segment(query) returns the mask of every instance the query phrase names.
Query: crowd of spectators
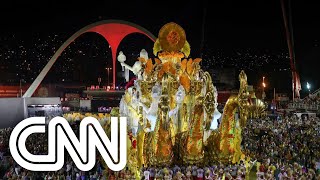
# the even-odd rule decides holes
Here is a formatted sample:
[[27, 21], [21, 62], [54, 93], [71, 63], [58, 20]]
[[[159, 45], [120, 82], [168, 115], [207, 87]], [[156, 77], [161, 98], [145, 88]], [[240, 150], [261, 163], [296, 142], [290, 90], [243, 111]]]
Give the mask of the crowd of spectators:
[[[251, 161], [247, 162], [242, 161], [238, 164], [234, 165], [222, 165], [207, 167], [199, 167], [195, 166], [181, 167], [176, 166], [169, 168], [165, 168], [161, 169], [157, 168], [146, 168], [142, 169], [141, 173], [142, 179], [155, 180], [153, 179], [176, 180], [251, 180], [255, 179], [260, 180], [309, 180], [320, 179], [320, 176], [312, 169], [303, 168], [303, 167], [296, 163], [292, 165], [275, 164], [267, 163], [259, 163], [256, 161]], [[122, 179], [120, 175], [118, 179]]]
[[307, 118], [303, 120], [294, 116], [290, 117], [286, 117], [282, 119], [274, 120], [268, 119], [270, 118], [253, 120], [247, 124], [246, 128], [243, 129], [243, 146], [245, 153], [250, 155], [251, 158], [257, 159], [260, 163], [268, 159], [269, 159], [275, 163], [287, 163], [292, 164], [296, 162], [306, 167], [310, 168], [315, 162], [320, 160], [320, 122], [319, 118]]

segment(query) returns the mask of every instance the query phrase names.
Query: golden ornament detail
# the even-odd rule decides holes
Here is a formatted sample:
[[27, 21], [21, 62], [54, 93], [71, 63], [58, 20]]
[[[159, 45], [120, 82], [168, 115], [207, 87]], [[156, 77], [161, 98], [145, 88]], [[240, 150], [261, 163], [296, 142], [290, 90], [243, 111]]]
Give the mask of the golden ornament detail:
[[156, 57], [157, 55], [157, 53], [161, 51], [162, 51], [162, 49], [160, 43], [159, 38], [157, 38], [155, 44], [154, 42], [153, 53]]
[[188, 42], [189, 41], [186, 41], [182, 49], [181, 48], [181, 52], [185, 55], [186, 58], [189, 57], [191, 49], [190, 50], [190, 46]]
[[168, 35], [167, 36], [167, 40], [170, 45], [177, 45], [180, 39], [180, 38], [179, 34], [175, 31], [170, 31]]

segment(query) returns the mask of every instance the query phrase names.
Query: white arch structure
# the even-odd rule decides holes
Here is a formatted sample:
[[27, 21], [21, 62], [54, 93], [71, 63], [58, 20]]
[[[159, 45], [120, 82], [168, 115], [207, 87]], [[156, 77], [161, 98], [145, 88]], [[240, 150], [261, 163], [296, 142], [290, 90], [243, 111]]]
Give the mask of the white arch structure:
[[78, 31], [65, 41], [62, 45], [56, 52], [31, 85], [28, 89], [23, 96], [23, 98], [30, 97], [32, 96], [46, 75], [63, 51], [76, 39], [83, 34], [89, 32], [94, 32], [99, 34], [103, 36], [109, 44], [111, 48], [112, 53], [113, 65], [113, 85], [115, 88], [116, 78], [116, 55], [118, 47], [121, 41], [128, 35], [134, 33], [140, 33], [146, 35], [150, 39], [155, 42], [156, 38], [153, 34], [144, 28], [133, 23], [128, 22], [120, 20], [103, 20], [86, 26]]

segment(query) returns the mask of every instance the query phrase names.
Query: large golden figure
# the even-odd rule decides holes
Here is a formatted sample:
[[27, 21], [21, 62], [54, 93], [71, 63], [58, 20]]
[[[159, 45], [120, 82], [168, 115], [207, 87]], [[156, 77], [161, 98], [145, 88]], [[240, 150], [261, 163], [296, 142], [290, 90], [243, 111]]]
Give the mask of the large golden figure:
[[129, 151], [131, 156], [136, 156], [135, 162], [130, 158], [133, 164], [139, 168], [143, 166], [167, 166], [173, 163], [186, 165], [193, 164], [199, 164], [217, 161], [222, 162], [238, 162], [242, 154], [241, 149], [241, 128], [245, 125], [248, 118], [259, 117], [264, 111], [264, 103], [256, 98], [251, 94], [249, 94], [246, 74], [242, 71], [239, 76], [240, 84], [239, 95], [231, 96], [227, 102], [223, 111], [222, 119], [220, 127], [216, 130], [214, 123], [221, 115], [217, 110], [217, 92], [212, 82], [210, 74], [202, 71], [200, 65], [201, 59], [197, 58], [195, 59], [189, 58], [190, 51], [190, 47], [183, 29], [178, 25], [174, 23], [169, 23], [161, 28], [158, 38], [154, 45], [153, 52], [156, 58], [152, 59], [145, 54], [139, 57], [134, 66], [132, 67], [120, 61], [121, 65], [130, 70], [134, 70], [134, 74], [138, 77], [133, 86], [127, 89], [121, 101], [120, 108], [120, 116], [128, 116], [129, 128], [137, 142], [136, 151]]
[[217, 161], [228, 163], [237, 163], [240, 159], [242, 155], [241, 148], [241, 143], [242, 139], [241, 134], [241, 130], [246, 124], [248, 118], [257, 118], [264, 115], [265, 104], [260, 100], [252, 101], [248, 90], [247, 77], [244, 71], [241, 71], [239, 75], [240, 86], [238, 95], [233, 95], [228, 99], [223, 111], [223, 114], [219, 130], [212, 133], [208, 140], [208, 151], [214, 151], [214, 152], [218, 157], [213, 157], [212, 153], [208, 152], [208, 160]]
[[202, 92], [201, 93], [203, 83], [196, 82], [191, 85], [190, 92], [190, 96], [196, 99], [190, 103], [192, 107], [192, 112], [191, 110], [190, 118], [189, 129], [185, 131], [180, 133], [176, 135], [175, 154], [175, 159], [177, 164], [197, 164], [202, 163], [204, 155], [204, 142], [203, 144], [204, 126], [204, 96]]
[[194, 107], [194, 111], [192, 114], [191, 118], [192, 122], [190, 123], [191, 127], [189, 131], [187, 131], [187, 135], [185, 140], [183, 143], [184, 147], [186, 147], [182, 150], [184, 151], [183, 155], [183, 159], [184, 163], [200, 163], [203, 159], [203, 123], [204, 117], [203, 100], [203, 96], [202, 98], [201, 96], [196, 99], [196, 103]]
[[228, 100], [226, 104], [223, 112], [223, 116], [219, 130], [221, 135], [220, 140], [220, 145], [221, 157], [223, 157], [225, 161], [232, 161], [236, 155], [239, 159], [236, 158], [234, 161], [237, 163], [241, 156], [241, 152], [240, 148], [241, 140], [241, 125], [244, 125], [247, 119], [248, 110], [249, 104], [248, 98], [249, 94], [247, 90], [247, 78], [243, 70], [239, 76], [240, 84], [239, 95], [231, 96]]
[[147, 133], [145, 138], [144, 145], [144, 157], [146, 158], [144, 162], [146, 165], [153, 166], [164, 166], [171, 163], [173, 159], [172, 143], [170, 127], [170, 122], [168, 116], [169, 108], [168, 104], [169, 104], [167, 91], [167, 87], [164, 82], [162, 85], [162, 94], [160, 100], [157, 113], [157, 120], [154, 131]]

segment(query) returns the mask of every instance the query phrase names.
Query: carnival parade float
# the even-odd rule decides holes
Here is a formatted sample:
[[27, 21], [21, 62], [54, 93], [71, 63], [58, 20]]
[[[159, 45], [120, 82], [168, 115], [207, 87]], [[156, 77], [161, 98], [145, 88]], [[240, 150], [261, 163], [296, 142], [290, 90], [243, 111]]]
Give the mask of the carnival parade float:
[[[252, 99], [248, 89], [247, 77], [244, 71], [240, 71], [239, 78], [240, 84], [239, 93], [230, 97], [225, 105], [222, 115], [217, 109], [217, 91], [208, 72], [204, 72], [200, 66], [202, 59], [198, 58], [189, 58], [190, 52], [190, 46], [186, 38], [185, 30], [176, 23], [168, 23], [161, 28], [153, 48], [153, 52], [156, 58], [149, 58], [147, 52], [143, 50], [133, 66], [129, 66], [125, 62], [124, 54], [120, 52], [118, 58], [125, 72], [127, 81], [129, 75], [128, 71], [132, 71], [136, 77], [133, 85], [126, 90], [121, 100], [117, 115], [128, 118], [128, 160], [127, 165], [131, 172], [136, 172], [137, 178], [141, 167], [167, 167], [171, 165], [208, 165], [216, 163], [223, 163], [227, 164], [236, 163], [246, 155], [241, 152], [241, 129], [245, 126], [247, 119], [257, 118], [264, 115], [265, 104], [260, 99]], [[220, 125], [217, 129], [217, 121], [221, 117]]]

